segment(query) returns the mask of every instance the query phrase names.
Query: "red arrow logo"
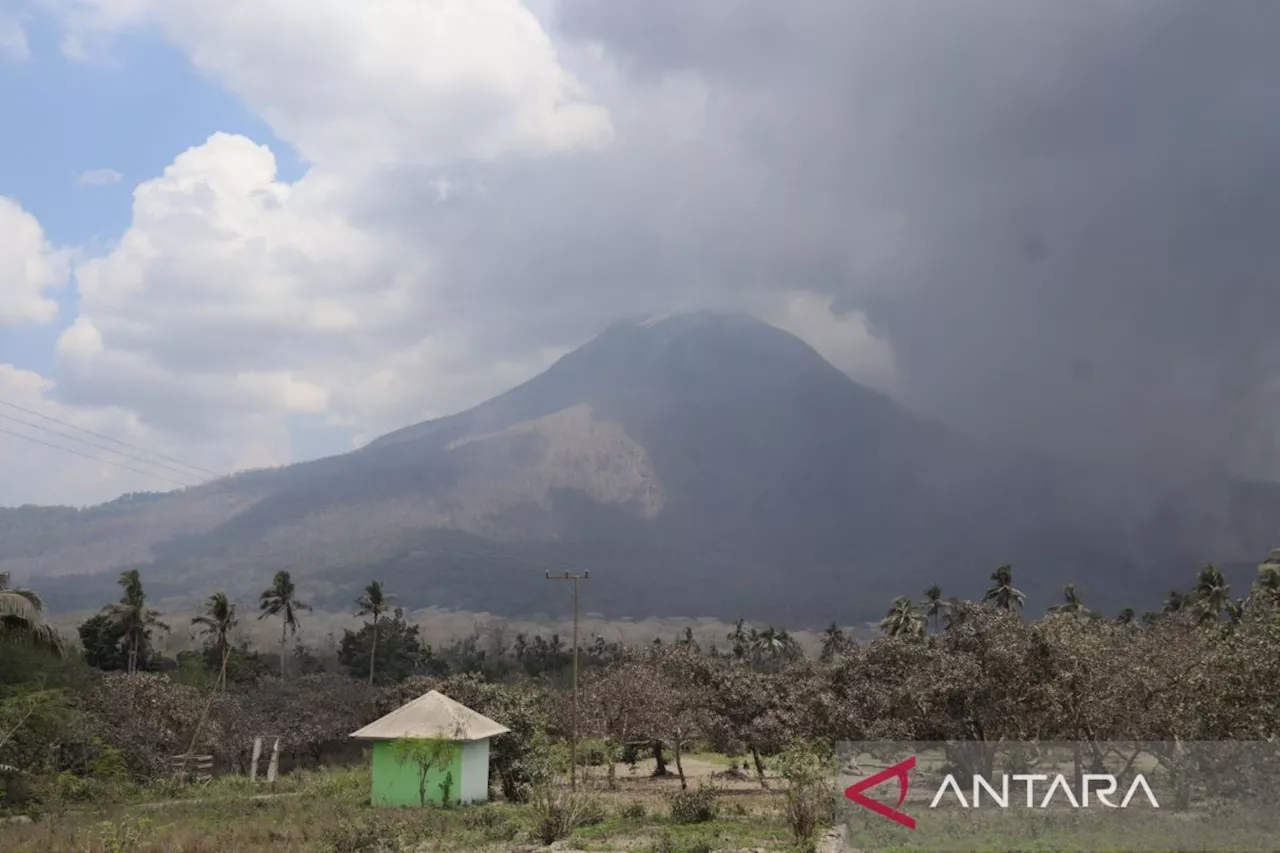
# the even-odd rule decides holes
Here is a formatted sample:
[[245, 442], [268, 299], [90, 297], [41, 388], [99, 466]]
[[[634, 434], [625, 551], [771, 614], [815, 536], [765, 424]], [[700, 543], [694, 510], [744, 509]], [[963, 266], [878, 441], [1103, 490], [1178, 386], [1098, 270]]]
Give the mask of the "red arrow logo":
[[[851, 801], [910, 829], [916, 829], [915, 819], [897, 810], [905, 800], [909, 786], [908, 772], [916, 766], [916, 757], [912, 756], [852, 785], [845, 790], [845, 796]], [[900, 786], [900, 793], [896, 807], [890, 807], [866, 796], [863, 792], [893, 778], [897, 778]]]

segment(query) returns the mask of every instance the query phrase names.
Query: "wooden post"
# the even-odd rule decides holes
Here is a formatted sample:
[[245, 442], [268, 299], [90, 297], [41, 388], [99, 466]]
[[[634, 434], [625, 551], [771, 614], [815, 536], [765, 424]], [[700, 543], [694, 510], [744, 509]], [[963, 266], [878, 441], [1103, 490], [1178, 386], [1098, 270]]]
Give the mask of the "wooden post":
[[254, 737], [250, 773], [250, 779], [251, 783], [256, 781], [259, 761], [262, 753], [263, 741], [262, 736]]
[[268, 783], [274, 784], [277, 779], [280, 741], [278, 737], [273, 740], [273, 746], [267, 773], [267, 779]]
[[568, 572], [555, 575], [547, 571], [545, 577], [549, 580], [573, 580], [573, 629], [572, 674], [572, 725], [571, 748], [571, 790], [576, 790], [577, 774], [578, 718], [578, 657], [579, 581], [589, 579], [589, 571], [585, 571], [580, 575]]

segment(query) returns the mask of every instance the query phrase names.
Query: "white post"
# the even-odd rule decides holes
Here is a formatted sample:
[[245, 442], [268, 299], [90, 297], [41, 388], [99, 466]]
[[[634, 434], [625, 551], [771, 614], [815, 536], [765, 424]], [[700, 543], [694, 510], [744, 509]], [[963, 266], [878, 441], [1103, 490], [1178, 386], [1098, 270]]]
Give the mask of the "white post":
[[256, 781], [258, 766], [262, 751], [263, 744], [263, 740], [261, 736], [254, 737], [250, 773], [250, 779], [251, 783]]
[[273, 784], [276, 782], [278, 770], [279, 750], [280, 743], [278, 737], [274, 739], [272, 751], [267, 773], [267, 781]]

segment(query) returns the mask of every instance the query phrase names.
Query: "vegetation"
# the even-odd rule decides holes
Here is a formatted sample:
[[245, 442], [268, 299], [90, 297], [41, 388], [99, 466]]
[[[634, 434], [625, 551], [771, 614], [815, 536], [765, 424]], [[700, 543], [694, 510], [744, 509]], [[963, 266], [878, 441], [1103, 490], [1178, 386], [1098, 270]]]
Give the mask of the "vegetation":
[[0, 573], [0, 647], [21, 643], [33, 644], [62, 652], [62, 641], [56, 631], [44, 621], [42, 600], [35, 591], [11, 586], [9, 572]]
[[372, 617], [369, 625], [370, 629], [368, 679], [371, 686], [375, 680], [378, 640], [379, 619], [390, 608], [390, 603], [394, 596], [385, 592], [381, 581], [373, 581], [366, 587], [364, 592], [357, 600], [358, 609], [357, 616], [368, 615]]
[[[420, 805], [425, 806], [428, 801], [429, 794], [427, 781], [433, 769], [439, 769], [450, 765], [458, 749], [457, 744], [451, 740], [441, 739], [424, 739], [402, 738], [393, 742], [393, 750], [397, 761], [402, 764], [411, 766], [416, 774]], [[451, 792], [446, 788], [441, 791], [442, 795], [441, 802], [448, 804]]]
[[230, 654], [229, 634], [237, 623], [235, 605], [230, 603], [225, 593], [219, 592], [210, 596], [205, 605], [205, 613], [192, 618], [192, 624], [202, 626], [204, 634], [210, 637], [217, 653], [218, 667], [218, 687], [225, 691], [228, 658]]
[[299, 624], [298, 613], [311, 610], [310, 605], [296, 598], [295, 586], [289, 571], [278, 571], [273, 578], [272, 586], [260, 593], [260, 619], [276, 616], [280, 616], [282, 621], [280, 647], [280, 674], [284, 677], [287, 657], [285, 651], [287, 639], [286, 632], [291, 632], [296, 635]]
[[[234, 638], [237, 608], [224, 595], [214, 594], [192, 618], [205, 647], [171, 662], [151, 653], [152, 632], [162, 629], [135, 571], [121, 575], [122, 598], [79, 626], [84, 651], [70, 654], [43, 625], [36, 593], [0, 585], [5, 608], [0, 664], [0, 809], [36, 816], [33, 827], [0, 829], [4, 849], [107, 849], [124, 839], [137, 850], [193, 849], [167, 814], [143, 826], [141, 801], [212, 798], [217, 804], [193, 810], [191, 821], [214, 821], [223, 843], [269, 844], [246, 836], [267, 815], [300, 822], [278, 832], [298, 849], [356, 849], [354, 838], [382, 838], [389, 846], [442, 831], [439, 817], [369, 814], [358, 809], [370, 792], [363, 771], [317, 771], [328, 763], [361, 759], [343, 753], [348, 733], [434, 688], [511, 729], [491, 743], [490, 780], [503, 817], [473, 818], [468, 807], [447, 820], [460, 845], [523, 835], [538, 841], [648, 833], [652, 845], [721, 845], [749, 825], [756, 842], [809, 846], [831, 818], [831, 742], [881, 739], [964, 742], [976, 770], [992, 743], [1026, 740], [1075, 742], [1261, 740], [1280, 736], [1280, 554], [1279, 550], [1262, 563], [1252, 589], [1237, 598], [1214, 567], [1204, 568], [1158, 612], [1107, 617], [1090, 609], [1070, 585], [1043, 617], [1028, 619], [1010, 567], [1000, 567], [983, 602], [947, 600], [939, 587], [893, 601], [877, 639], [862, 642], [833, 625], [818, 656], [806, 656], [786, 630], [737, 624], [720, 646], [701, 647], [691, 633], [633, 648], [590, 637], [582, 653], [580, 787], [572, 791], [565, 782], [571, 717], [566, 675], [570, 658], [559, 636], [470, 637], [436, 649], [426, 645], [380, 585], [371, 584], [357, 606], [371, 619], [328, 651], [297, 647], [291, 673]], [[304, 789], [334, 805], [333, 819], [306, 827], [297, 808], [282, 801], [254, 807], [246, 776], [258, 736], [281, 737], [283, 776], [277, 794]], [[260, 601], [260, 615], [281, 618], [283, 638], [305, 606], [288, 576], [277, 576]], [[191, 752], [212, 755], [219, 778], [200, 791], [174, 784], [172, 757]], [[82, 809], [72, 846], [39, 817]], [[720, 792], [734, 786], [755, 805], [739, 816]], [[428, 769], [448, 759], [434, 753], [418, 757]]]

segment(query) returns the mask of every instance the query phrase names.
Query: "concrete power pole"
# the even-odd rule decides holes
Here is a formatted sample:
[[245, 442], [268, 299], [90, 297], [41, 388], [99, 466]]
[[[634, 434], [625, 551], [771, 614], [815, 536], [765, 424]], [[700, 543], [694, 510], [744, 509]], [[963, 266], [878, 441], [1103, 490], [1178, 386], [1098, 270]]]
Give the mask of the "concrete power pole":
[[588, 579], [589, 571], [578, 574], [566, 572], [554, 574], [548, 571], [545, 576], [549, 580], [568, 580], [573, 582], [573, 644], [572, 677], [572, 727], [571, 750], [571, 790], [576, 790], [577, 749], [579, 720], [578, 709], [578, 680], [579, 634], [578, 626], [579, 614], [579, 581]]

